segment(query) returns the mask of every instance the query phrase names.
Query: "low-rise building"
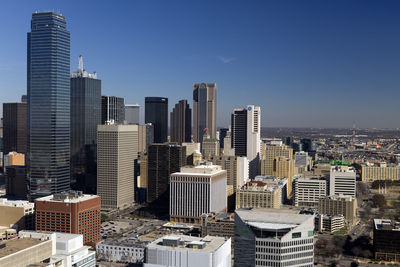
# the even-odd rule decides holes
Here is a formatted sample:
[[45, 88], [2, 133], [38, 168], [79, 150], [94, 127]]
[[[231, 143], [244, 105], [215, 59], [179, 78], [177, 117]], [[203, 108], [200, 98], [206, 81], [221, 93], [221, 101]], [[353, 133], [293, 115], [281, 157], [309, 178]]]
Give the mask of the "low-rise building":
[[281, 204], [281, 190], [279, 186], [269, 186], [262, 181], [253, 180], [248, 182], [239, 189], [236, 193], [236, 209], [241, 208], [280, 208]]
[[337, 215], [343, 215], [346, 220], [350, 223], [354, 223], [356, 219], [356, 215], [357, 201], [356, 199], [350, 196], [344, 196], [342, 195], [338, 196], [334, 195], [332, 196], [328, 196], [319, 199], [318, 208], [318, 214]]
[[137, 263], [144, 262], [145, 252], [145, 248], [148, 243], [147, 241], [141, 241], [134, 238], [128, 238], [121, 240], [104, 240], [96, 244], [96, 249], [97, 257], [102, 260], [109, 261], [115, 261], [131, 263]]
[[205, 236], [209, 235], [213, 236], [217, 236], [233, 238], [234, 236], [234, 213], [210, 213], [208, 214], [203, 214], [201, 217], [201, 236]]
[[395, 222], [389, 219], [374, 219], [373, 240], [374, 249], [376, 259], [384, 260], [389, 261], [395, 261], [400, 262], [400, 222]]
[[400, 166], [388, 166], [385, 164], [378, 164], [380, 165], [368, 166], [362, 166], [361, 174], [362, 180], [362, 181], [367, 182], [372, 182], [377, 180], [398, 181], [400, 180]]
[[35, 215], [34, 203], [26, 201], [20, 200], [9, 200], [5, 198], [0, 198], [0, 226], [4, 226], [8, 228], [12, 228], [17, 230], [17, 231], [26, 229], [27, 230], [34, 230], [34, 213]]
[[143, 267], [166, 267], [170, 266], [179, 267], [227, 267], [231, 266], [231, 239], [222, 237], [208, 236], [201, 238], [192, 236], [180, 235], [172, 235], [159, 238], [149, 244], [146, 249], [146, 259]]
[[327, 196], [327, 182], [325, 178], [316, 177], [310, 178], [294, 177], [294, 205], [297, 206], [315, 207], [318, 206], [318, 202], [320, 198]]
[[330, 233], [335, 232], [345, 227], [345, 220], [343, 215], [336, 215], [334, 216], [321, 214], [317, 214], [315, 217], [315, 230], [321, 232], [328, 232]]

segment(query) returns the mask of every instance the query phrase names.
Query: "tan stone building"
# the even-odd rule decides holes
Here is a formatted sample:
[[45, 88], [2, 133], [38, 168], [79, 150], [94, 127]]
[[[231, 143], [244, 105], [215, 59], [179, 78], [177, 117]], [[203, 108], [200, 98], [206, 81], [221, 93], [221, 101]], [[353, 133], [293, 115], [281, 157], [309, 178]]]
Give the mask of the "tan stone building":
[[236, 209], [243, 208], [275, 208], [279, 209], [281, 206], [282, 195], [281, 197], [282, 189], [278, 186], [269, 186], [265, 183], [261, 181], [257, 181], [253, 180], [248, 182], [239, 189], [236, 193]]
[[27, 230], [32, 230], [34, 226], [34, 203], [26, 201], [18, 200], [8, 200], [4, 198], [0, 198], [0, 226], [4, 226], [8, 228], [14, 228], [18, 230], [29, 229]]
[[201, 152], [204, 158], [207, 158], [211, 156], [218, 156], [219, 154], [220, 144], [219, 146], [219, 141], [216, 139], [206, 138], [204, 135], [202, 145], [202, 152]]
[[148, 158], [147, 155], [141, 155], [140, 160], [140, 175], [138, 183], [138, 187], [143, 188], [147, 188], [147, 166], [148, 168], [147, 162]]
[[201, 217], [201, 236], [205, 236], [209, 235], [214, 236], [219, 236], [223, 237], [234, 238], [234, 230], [235, 226], [234, 217], [234, 213], [226, 213], [215, 213], [203, 214]]
[[271, 145], [263, 143], [261, 147], [261, 175], [274, 175], [274, 161], [277, 157], [282, 156], [286, 157], [290, 159], [293, 159], [293, 150], [291, 147], [284, 145]]
[[333, 195], [335, 196], [328, 196], [319, 199], [318, 210], [318, 214], [325, 214], [333, 216], [338, 215], [343, 215], [346, 220], [351, 223], [355, 223], [356, 216], [357, 200], [349, 196], [342, 196], [344, 195], [339, 196]]
[[391, 166], [389, 167], [385, 165], [387, 164], [383, 164], [379, 166], [362, 166], [362, 169], [361, 173], [362, 177], [362, 181], [367, 182], [372, 182], [378, 180], [399, 181], [400, 181], [400, 166]]
[[288, 195], [290, 198], [292, 191], [292, 186], [295, 169], [295, 162], [294, 160], [284, 156], [279, 156], [275, 158], [273, 165], [273, 176], [277, 177], [278, 178], [287, 178], [288, 180]]

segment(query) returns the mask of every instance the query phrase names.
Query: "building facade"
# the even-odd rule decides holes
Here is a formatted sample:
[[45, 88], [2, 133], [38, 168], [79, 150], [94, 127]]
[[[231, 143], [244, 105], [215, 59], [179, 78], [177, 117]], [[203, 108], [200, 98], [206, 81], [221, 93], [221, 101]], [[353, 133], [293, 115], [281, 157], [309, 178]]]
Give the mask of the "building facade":
[[212, 139], [216, 139], [217, 121], [216, 123], [217, 113], [217, 87], [216, 83], [200, 83], [198, 84], [194, 84], [193, 89], [193, 134], [194, 142], [202, 143], [202, 141], [205, 129], [208, 129], [209, 134]]
[[272, 145], [264, 143], [262, 144], [261, 159], [261, 174], [264, 175], [274, 175], [274, 161], [276, 157], [283, 156], [290, 159], [293, 159], [293, 150], [292, 148], [285, 145]]
[[134, 162], [137, 158], [138, 146], [138, 125], [98, 125], [98, 132], [97, 168], [97, 193], [101, 198], [101, 205], [102, 209], [119, 209], [128, 207], [134, 203]]
[[374, 219], [373, 240], [374, 250], [375, 254], [375, 258], [380, 260], [400, 262], [400, 222], [395, 222], [389, 219]]
[[282, 189], [278, 186], [268, 186], [265, 182], [252, 180], [248, 182], [236, 191], [236, 209], [243, 208], [274, 208], [278, 209], [281, 207], [282, 195], [281, 197]]
[[314, 207], [318, 207], [319, 199], [325, 197], [327, 194], [327, 182], [325, 178], [321, 178], [317, 177], [313, 178], [309, 178], [295, 177], [294, 180], [294, 205], [297, 206]]
[[101, 124], [105, 124], [109, 122], [116, 124], [123, 124], [125, 119], [125, 109], [124, 98], [113, 96], [102, 96], [101, 99]]
[[170, 142], [181, 144], [184, 142], [191, 142], [192, 125], [191, 121], [192, 113], [187, 100], [180, 100], [175, 106], [170, 114]]
[[28, 33], [27, 78], [28, 104], [28, 148], [27, 175], [30, 182], [30, 196], [34, 198], [64, 191], [70, 189], [70, 60], [70, 34], [66, 26], [66, 19], [62, 15], [50, 12], [32, 14], [31, 27], [31, 32]]
[[357, 202], [356, 198], [352, 198], [351, 196], [338, 196], [334, 195], [332, 196], [328, 196], [319, 199], [318, 208], [318, 214], [337, 215], [343, 215], [348, 222], [353, 223], [356, 219], [356, 214]]
[[3, 103], [3, 153], [6, 154], [13, 151], [24, 154], [28, 153], [27, 152], [27, 103]]
[[367, 182], [372, 182], [377, 180], [390, 181], [399, 181], [400, 179], [400, 167], [398, 166], [388, 166], [385, 165], [381, 166], [362, 166], [361, 177], [362, 175], [362, 181]]
[[26, 166], [7, 166], [6, 171], [6, 192], [8, 196], [19, 199], [25, 199], [27, 198], [28, 190], [28, 184], [26, 180]]
[[149, 145], [151, 145], [154, 141], [154, 128], [152, 124], [150, 123], [149, 123], [142, 125], [138, 125], [138, 153], [143, 153], [147, 152]]
[[0, 216], [0, 226], [10, 227], [19, 231], [22, 230], [34, 230], [34, 215], [35, 213], [34, 204], [31, 202], [19, 200], [9, 200], [5, 198], [0, 198], [0, 214], [3, 216]]
[[106, 261], [114, 261], [132, 263], [139, 263], [144, 262], [145, 256], [145, 249], [148, 242], [131, 239], [119, 240], [108, 240], [106, 239], [96, 244], [96, 252], [99, 259]]
[[164, 143], [168, 141], [168, 98], [164, 97], [145, 97], [145, 123], [151, 123], [154, 128], [154, 143]]
[[345, 166], [332, 166], [330, 172], [330, 181], [329, 195], [339, 195], [341, 194], [355, 198], [356, 196], [356, 172], [353, 167]]
[[128, 124], [139, 124], [140, 118], [140, 105], [138, 104], [125, 104], [125, 122]]
[[210, 213], [211, 212], [226, 212], [227, 208], [226, 173], [220, 166], [214, 165], [202, 165], [194, 167], [182, 167], [180, 171], [170, 175], [170, 206], [169, 210], [170, 220], [172, 221], [188, 223], [200, 223], [201, 215]]
[[332, 233], [338, 231], [343, 228], [345, 227], [345, 219], [343, 215], [336, 215], [332, 216], [332, 215], [317, 214], [315, 217], [315, 230], [321, 232], [325, 232]]

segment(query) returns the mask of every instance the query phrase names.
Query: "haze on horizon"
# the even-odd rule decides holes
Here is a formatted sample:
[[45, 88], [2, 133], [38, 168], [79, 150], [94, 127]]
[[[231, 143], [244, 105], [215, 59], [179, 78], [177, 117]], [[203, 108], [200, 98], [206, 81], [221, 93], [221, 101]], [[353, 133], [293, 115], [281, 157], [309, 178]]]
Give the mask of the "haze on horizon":
[[260, 105], [262, 113], [262, 127], [280, 127], [351, 128], [354, 121], [359, 128], [400, 128], [399, 104], [400, 90], [400, 36], [398, 32], [400, 25], [400, 1], [356, 0], [322, 1], [313, 0], [297, 1], [165, 1], [161, 0], [141, 1], [68, 1], [61, 3], [48, 0], [33, 1], [26, 0], [3, 2], [0, 20], [0, 97], [1, 103], [19, 101], [22, 94], [26, 94], [26, 34], [30, 28], [31, 14], [36, 11], [54, 10], [66, 16], [68, 29], [71, 33], [71, 72], [77, 68], [78, 55], [83, 55], [85, 69], [90, 72], [96, 71], [102, 82], [103, 94], [124, 97], [126, 103], [140, 103], [143, 118], [145, 96], [168, 96], [170, 109], [181, 99], [188, 99], [192, 108], [192, 84], [200, 82], [216, 82], [218, 87], [218, 127], [229, 126], [232, 109], [251, 104]]

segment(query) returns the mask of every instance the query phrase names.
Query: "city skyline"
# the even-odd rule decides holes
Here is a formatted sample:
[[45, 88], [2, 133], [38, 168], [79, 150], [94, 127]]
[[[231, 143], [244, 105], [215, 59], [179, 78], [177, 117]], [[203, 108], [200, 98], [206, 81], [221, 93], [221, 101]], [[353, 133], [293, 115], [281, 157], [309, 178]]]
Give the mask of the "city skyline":
[[[92, 3], [79, 4], [79, 9], [69, 3], [60, 3], [55, 8], [53, 2], [45, 1], [33, 3], [27, 1], [21, 5], [7, 3], [3, 8], [19, 12], [9, 12], [0, 18], [3, 25], [14, 25], [1, 30], [5, 33], [0, 39], [4, 49], [0, 53], [0, 93], [3, 102], [17, 102], [22, 94], [26, 94], [26, 81], [19, 78], [26, 73], [26, 33], [29, 29], [29, 18], [31, 13], [53, 9], [67, 17], [71, 34], [71, 73], [76, 67], [79, 54], [86, 58], [88, 72], [97, 71], [104, 85], [103, 94], [124, 97], [127, 103], [138, 103], [142, 106], [141, 118], [143, 122], [144, 96], [164, 96], [170, 98], [169, 112], [179, 99], [188, 99], [190, 107], [193, 84], [202, 82], [219, 84], [217, 127], [228, 127], [233, 109], [249, 104], [259, 105], [263, 112], [261, 127], [332, 127], [351, 128], [354, 121], [359, 128], [397, 128], [400, 124], [400, 118], [391, 115], [398, 111], [396, 101], [399, 94], [396, 85], [400, 83], [398, 75], [400, 54], [398, 50], [400, 39], [396, 32], [400, 23], [397, 17], [400, 4], [390, 0], [383, 5], [375, 1], [337, 1], [328, 4], [315, 1], [297, 2], [293, 1], [265, 2], [254, 2], [248, 6], [236, 1], [215, 3], [209, 2], [190, 5], [180, 1], [168, 2], [158, 1], [104, 4], [98, 4], [97, 13], [88, 12], [92, 7]], [[112, 21], [103, 21], [104, 13], [111, 14]], [[195, 15], [201, 13], [204, 17], [200, 22]], [[123, 35], [124, 31], [129, 32], [131, 36]]]

